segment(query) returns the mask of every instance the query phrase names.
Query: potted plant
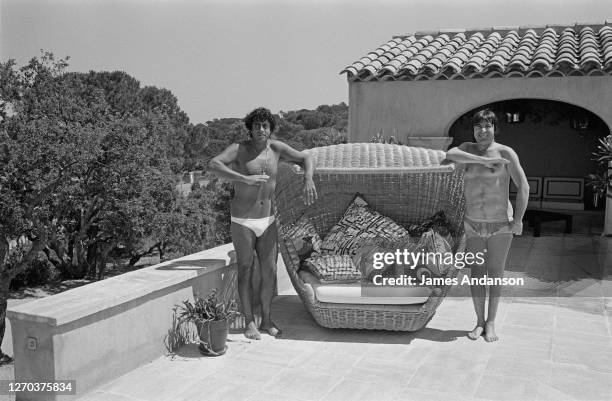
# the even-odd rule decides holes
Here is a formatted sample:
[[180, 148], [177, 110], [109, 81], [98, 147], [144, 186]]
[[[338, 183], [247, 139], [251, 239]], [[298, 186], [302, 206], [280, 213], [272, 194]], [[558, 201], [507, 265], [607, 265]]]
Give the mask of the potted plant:
[[607, 197], [612, 198], [612, 133], [604, 138], [599, 138], [599, 144], [593, 153], [594, 159], [601, 166], [602, 170], [595, 174], [590, 174], [587, 176], [588, 182], [587, 184], [593, 189], [594, 195], [594, 205], [597, 206], [597, 201], [601, 198]]
[[188, 300], [184, 301], [182, 305], [177, 305], [178, 318], [181, 325], [187, 323], [194, 323], [196, 327], [200, 342], [199, 349], [202, 354], [210, 356], [218, 356], [224, 354], [227, 349], [226, 343], [230, 325], [239, 313], [237, 302], [234, 300], [227, 301], [218, 298], [216, 288], [205, 298], [196, 297], [193, 303]]

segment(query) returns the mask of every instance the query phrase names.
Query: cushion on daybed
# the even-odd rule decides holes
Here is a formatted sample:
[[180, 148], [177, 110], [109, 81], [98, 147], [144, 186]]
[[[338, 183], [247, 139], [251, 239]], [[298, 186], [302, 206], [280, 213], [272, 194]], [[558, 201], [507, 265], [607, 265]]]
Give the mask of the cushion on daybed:
[[320, 256], [314, 256], [305, 260], [303, 266], [312, 273], [315, 277], [319, 279], [321, 283], [345, 283], [356, 282], [360, 280], [362, 276], [360, 271], [355, 266], [352, 259], [349, 255], [324, 255]]
[[421, 248], [424, 253], [434, 253], [437, 255], [441, 255], [441, 257], [427, 258], [422, 266], [426, 267], [435, 275], [441, 276], [446, 274], [454, 265], [450, 261], [449, 255], [453, 255], [451, 246], [445, 237], [435, 230], [431, 229], [423, 233], [419, 242], [419, 248]]
[[356, 196], [351, 205], [348, 207], [340, 221], [332, 228], [323, 241], [321, 248], [322, 254], [343, 254], [354, 255], [360, 247], [376, 238], [382, 238], [390, 240], [396, 240], [409, 235], [408, 231], [396, 223], [391, 219], [371, 209], [365, 200], [359, 196]]
[[282, 232], [282, 237], [287, 245], [293, 247], [297, 252], [298, 257], [303, 260], [314, 254], [319, 254], [321, 251], [321, 247], [322, 241], [313, 224], [308, 219], [306, 216], [302, 216], [294, 223], [283, 227]]
[[[449, 269], [453, 267], [448, 258], [452, 253], [452, 249], [446, 238], [433, 229], [428, 229], [418, 238], [407, 236], [395, 241], [391, 241], [377, 238], [370, 243], [365, 244], [358, 249], [353, 257], [353, 261], [364, 277], [363, 282], [371, 283], [374, 276], [379, 275], [386, 277], [398, 277], [404, 274], [420, 278], [424, 274], [431, 276], [441, 276], [446, 274]], [[384, 260], [378, 259], [384, 265], [379, 269], [374, 268], [374, 258], [376, 253], [386, 254], [390, 253], [394, 254], [399, 251], [401, 260], [399, 264], [394, 256], [392, 263], [388, 263]], [[420, 260], [413, 266], [412, 254]], [[404, 259], [404, 250], [408, 252], [408, 265]]]
[[417, 305], [425, 303], [428, 299], [432, 292], [432, 289], [425, 287], [402, 286], [386, 287], [369, 287], [365, 296], [362, 292], [361, 283], [337, 284], [323, 284], [313, 275], [309, 272], [301, 269], [298, 273], [302, 281], [312, 286], [316, 298], [319, 302], [334, 303], [359, 304], [394, 305]]

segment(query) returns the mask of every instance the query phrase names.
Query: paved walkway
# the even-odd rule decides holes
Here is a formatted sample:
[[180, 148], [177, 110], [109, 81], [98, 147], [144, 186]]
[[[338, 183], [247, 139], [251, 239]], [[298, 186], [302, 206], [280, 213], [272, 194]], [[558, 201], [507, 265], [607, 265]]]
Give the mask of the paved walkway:
[[[262, 341], [248, 341], [239, 333], [230, 334], [229, 352], [221, 358], [202, 358], [194, 345], [183, 347], [176, 358], [162, 357], [84, 396], [81, 401], [168, 400], [283, 400], [600, 400], [612, 400], [612, 238], [570, 235], [534, 238], [526, 236], [514, 240], [505, 276], [524, 277], [527, 284], [521, 288], [508, 289], [500, 306], [498, 331], [502, 340], [493, 344], [468, 340], [464, 334], [473, 327], [474, 317], [468, 287], [454, 287], [426, 328], [416, 333], [324, 329], [315, 323], [291, 288], [281, 292], [274, 305], [276, 321], [284, 330], [284, 339], [274, 339], [266, 335]], [[5, 366], [0, 371], [0, 379], [12, 379], [12, 372]], [[279, 288], [287, 288], [287, 277], [280, 277]], [[0, 396], [0, 400], [10, 400], [14, 397]]]
[[324, 329], [316, 324], [291, 290], [282, 293], [273, 304], [276, 321], [285, 331], [282, 340], [266, 336], [260, 341], [249, 341], [239, 333], [231, 334], [227, 355], [217, 358], [201, 357], [195, 346], [185, 346], [175, 358], [162, 357], [86, 395], [81, 401], [116, 400], [221, 400], [270, 401], [345, 400], [612, 400], [612, 239], [575, 236], [534, 238], [526, 237], [515, 240], [506, 275], [526, 278], [525, 288], [509, 290], [500, 305], [498, 330], [501, 340], [491, 344], [481, 339], [472, 342], [464, 335], [473, 327], [474, 318], [471, 300], [463, 288], [457, 288], [446, 298], [433, 319], [424, 330], [414, 333]]

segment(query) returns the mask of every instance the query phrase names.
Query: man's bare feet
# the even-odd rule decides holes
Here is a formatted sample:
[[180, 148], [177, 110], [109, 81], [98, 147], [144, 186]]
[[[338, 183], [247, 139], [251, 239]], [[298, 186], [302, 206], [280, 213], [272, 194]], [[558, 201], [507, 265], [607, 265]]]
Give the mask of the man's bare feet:
[[474, 329], [470, 332], [467, 333], [468, 338], [472, 340], [476, 340], [483, 334], [484, 330], [483, 324], [478, 323]]
[[0, 366], [14, 362], [14, 359], [8, 355], [3, 353], [0, 350]]
[[245, 331], [244, 333], [245, 337], [250, 339], [259, 340], [261, 339], [261, 335], [257, 328], [257, 327], [254, 321], [251, 321], [247, 326]]
[[261, 327], [260, 325], [260, 330], [267, 333], [272, 336], [276, 338], [277, 338], [281, 337], [282, 333], [282, 331], [273, 323], [272, 323], [265, 325], [262, 323]]
[[489, 342], [493, 342], [498, 340], [499, 339], [495, 332], [494, 322], [488, 322], [488, 320], [485, 324], [485, 330], [484, 335], [485, 341]]

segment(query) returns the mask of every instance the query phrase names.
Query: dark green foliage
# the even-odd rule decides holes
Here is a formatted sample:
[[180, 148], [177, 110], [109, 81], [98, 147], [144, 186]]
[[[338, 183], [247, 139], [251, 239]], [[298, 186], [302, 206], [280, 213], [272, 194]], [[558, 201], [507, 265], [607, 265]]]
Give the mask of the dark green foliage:
[[169, 354], [173, 356], [178, 349], [183, 345], [193, 342], [197, 339], [197, 335], [191, 330], [189, 325], [181, 324], [177, 316], [177, 312], [175, 307], [172, 319], [172, 324], [164, 339], [164, 345]]
[[599, 172], [587, 175], [587, 186], [591, 187], [594, 193], [594, 205], [597, 206], [599, 199], [605, 197], [612, 198], [612, 168], [608, 167], [612, 160], [612, 133], [604, 138], [600, 138], [595, 152], [593, 152], [594, 160], [599, 164], [600, 168]]
[[[217, 119], [193, 126], [170, 91], [152, 86], [141, 87], [140, 82], [124, 72], [66, 72], [67, 59], [56, 60], [52, 53], [44, 53], [19, 69], [12, 60], [0, 64], [0, 307], [6, 299], [10, 282], [16, 277], [15, 284], [32, 285], [57, 278], [103, 277], [108, 258], [118, 255], [129, 257], [134, 264], [142, 256], [157, 251], [161, 256], [180, 256], [229, 242], [229, 204], [232, 186], [212, 179], [203, 189], [196, 186], [186, 197], [177, 191], [178, 174], [183, 171], [207, 168], [209, 160], [230, 144], [248, 138], [242, 119], [230, 118]], [[298, 149], [308, 148], [346, 141], [348, 106], [342, 104], [280, 114], [276, 135]]]
[[188, 300], [184, 301], [182, 305], [176, 305], [176, 310], [178, 314], [179, 323], [193, 322], [194, 323], [203, 323], [211, 321], [226, 321], [230, 323], [239, 315], [237, 302], [233, 300], [226, 301], [218, 298], [216, 288], [205, 298], [196, 297], [194, 303]]
[[[281, 112], [275, 117], [277, 121], [277, 127], [274, 133], [274, 137], [299, 150], [347, 142], [348, 112], [348, 107], [344, 102], [337, 105], [321, 105], [315, 110], [304, 110]], [[210, 159], [218, 154], [232, 143], [248, 139], [248, 133], [242, 120], [238, 118], [222, 118], [209, 121], [205, 124], [197, 124], [188, 131], [184, 145], [184, 152], [185, 156], [183, 170], [207, 170]]]
[[378, 132], [375, 136], [371, 137], [370, 142], [372, 143], [393, 144], [403, 145], [402, 141], [397, 140], [395, 136], [391, 136], [387, 138], [381, 133], [383, 132]]
[[35, 259], [27, 266], [25, 270], [14, 277], [10, 285], [12, 290], [23, 287], [30, 287], [45, 284], [50, 281], [54, 281], [60, 279], [59, 272], [52, 263], [51, 264], [43, 254], [39, 254], [38, 258]]

